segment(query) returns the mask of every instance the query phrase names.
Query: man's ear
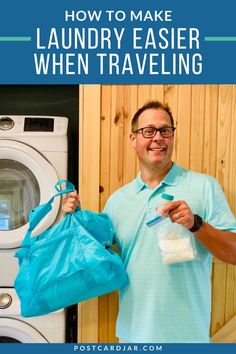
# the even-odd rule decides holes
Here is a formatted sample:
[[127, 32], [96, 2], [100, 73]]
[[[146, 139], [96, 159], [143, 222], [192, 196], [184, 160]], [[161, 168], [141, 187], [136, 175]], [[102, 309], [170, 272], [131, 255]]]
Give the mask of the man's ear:
[[132, 132], [130, 134], [130, 141], [131, 145], [135, 150], [136, 146], [136, 134]]

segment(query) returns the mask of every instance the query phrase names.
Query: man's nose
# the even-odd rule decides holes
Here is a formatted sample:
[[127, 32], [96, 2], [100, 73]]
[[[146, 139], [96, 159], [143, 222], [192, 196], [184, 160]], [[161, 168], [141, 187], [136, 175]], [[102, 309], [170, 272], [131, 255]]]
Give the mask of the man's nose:
[[163, 140], [164, 139], [160, 132], [161, 131], [157, 131], [155, 136], [153, 138], [154, 142], [156, 140]]

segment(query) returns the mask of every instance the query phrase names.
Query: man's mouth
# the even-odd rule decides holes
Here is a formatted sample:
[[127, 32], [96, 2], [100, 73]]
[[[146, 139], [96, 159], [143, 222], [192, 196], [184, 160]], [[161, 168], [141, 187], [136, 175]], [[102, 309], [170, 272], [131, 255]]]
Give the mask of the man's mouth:
[[164, 147], [149, 147], [148, 150], [151, 151], [164, 151], [167, 149]]

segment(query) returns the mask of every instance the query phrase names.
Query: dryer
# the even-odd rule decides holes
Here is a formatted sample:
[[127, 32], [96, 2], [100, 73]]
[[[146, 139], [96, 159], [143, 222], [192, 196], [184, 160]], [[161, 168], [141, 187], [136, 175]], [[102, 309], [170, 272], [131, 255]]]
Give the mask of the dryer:
[[[55, 192], [54, 186], [58, 179], [65, 179], [67, 176], [67, 161], [68, 157], [67, 142], [67, 132], [68, 120], [66, 117], [38, 116], [18, 116], [14, 115], [0, 116], [0, 267], [1, 271], [0, 276], [0, 287], [13, 287], [14, 281], [18, 267], [16, 259], [14, 255], [20, 245], [28, 227], [28, 215], [30, 210], [39, 204], [46, 202]], [[41, 232], [54, 223], [60, 216], [60, 199], [56, 198], [52, 210], [39, 225], [35, 231], [35, 234]]]

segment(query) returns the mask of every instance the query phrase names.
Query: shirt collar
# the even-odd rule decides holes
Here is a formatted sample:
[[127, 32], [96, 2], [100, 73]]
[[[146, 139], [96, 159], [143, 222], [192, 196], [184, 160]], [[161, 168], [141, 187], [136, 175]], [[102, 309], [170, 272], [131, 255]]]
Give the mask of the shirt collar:
[[139, 172], [134, 182], [135, 182], [135, 189], [136, 193], [138, 193], [145, 188], [148, 188], [147, 184], [143, 182], [142, 178], [141, 177], [141, 173]]
[[[169, 185], [173, 185], [173, 186], [177, 185], [177, 184], [184, 169], [179, 166], [175, 163], [174, 162], [170, 170], [164, 178], [160, 184], [160, 185], [164, 184]], [[142, 181], [141, 175], [140, 171], [139, 173], [134, 182], [135, 182], [135, 189], [136, 193], [138, 193], [145, 188], [148, 188], [148, 185]]]
[[183, 171], [183, 168], [182, 168], [175, 163], [174, 162], [170, 170], [164, 178], [162, 182], [163, 183], [167, 185], [173, 185], [173, 186], [177, 185], [178, 182], [180, 178]]

